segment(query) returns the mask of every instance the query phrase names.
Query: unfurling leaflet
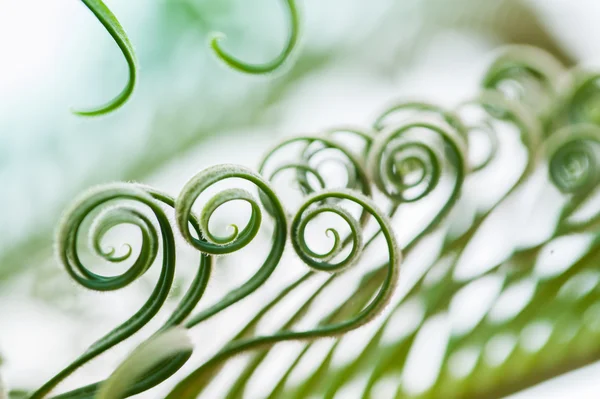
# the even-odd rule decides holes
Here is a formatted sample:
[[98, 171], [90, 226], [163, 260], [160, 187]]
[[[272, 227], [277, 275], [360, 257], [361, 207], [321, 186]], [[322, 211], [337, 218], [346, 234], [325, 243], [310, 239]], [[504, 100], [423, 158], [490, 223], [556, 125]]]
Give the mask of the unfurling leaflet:
[[[291, 239], [297, 254], [311, 266], [321, 270], [336, 271], [346, 264], [325, 264], [319, 260], [320, 256], [308, 249], [304, 240], [299, 237], [304, 234], [305, 220], [312, 219], [313, 215], [323, 212], [332, 212], [340, 216], [351, 225], [351, 229], [358, 228], [358, 222], [351, 217], [349, 213], [340, 212], [339, 208], [326, 205], [329, 200], [347, 201], [361, 207], [374, 218], [381, 229], [387, 245], [388, 259], [385, 278], [377, 293], [373, 298], [360, 312], [346, 320], [331, 324], [319, 325], [311, 330], [303, 331], [283, 330], [272, 335], [232, 341], [213, 357], [193, 372], [176, 386], [167, 397], [168, 399], [181, 398], [195, 398], [203, 389], [208, 379], [230, 358], [247, 351], [267, 348], [277, 343], [286, 341], [311, 340], [324, 337], [337, 336], [357, 328], [368, 322], [378, 315], [389, 301], [394, 291], [397, 281], [401, 259], [401, 254], [390, 224], [369, 198], [357, 192], [346, 190], [337, 191], [331, 190], [325, 190], [308, 197], [292, 221], [292, 234]], [[349, 262], [353, 258], [352, 254], [341, 263]], [[357, 237], [353, 244], [360, 247]], [[352, 235], [354, 239], [354, 230]]]
[[[192, 206], [199, 196], [207, 189], [216, 183], [231, 179], [239, 179], [253, 183], [264, 197], [269, 205], [274, 222], [271, 247], [269, 253], [258, 271], [245, 283], [224, 295], [221, 301], [193, 316], [185, 323], [186, 327], [192, 327], [198, 324], [244, 298], [256, 290], [268, 279], [280, 262], [285, 246], [287, 238], [287, 220], [285, 212], [279, 199], [267, 182], [259, 175], [246, 168], [236, 165], [217, 165], [201, 172], [191, 179], [185, 186], [176, 201], [176, 220], [183, 237], [195, 248], [207, 255], [223, 255], [230, 254], [243, 248], [251, 242], [258, 232], [262, 218], [262, 212], [258, 202], [250, 192], [240, 189], [228, 189], [220, 192], [210, 199], [202, 210], [199, 217], [203, 237], [195, 237], [190, 230], [188, 222], [192, 212]], [[241, 230], [235, 225], [231, 225], [232, 233], [226, 237], [220, 237], [210, 233], [209, 224], [212, 215], [221, 205], [233, 201], [242, 201], [251, 205], [251, 214], [246, 226]]]
[[[451, 130], [442, 128], [431, 123], [424, 122], [393, 126], [384, 131], [377, 137], [369, 159], [369, 172], [376, 186], [389, 198], [398, 203], [404, 203], [417, 201], [426, 196], [437, 187], [442, 171], [442, 159], [446, 154], [449, 147], [452, 159], [452, 164], [456, 165], [457, 180], [462, 181], [466, 172], [467, 167], [463, 162], [462, 154], [466, 152], [466, 144], [463, 138]], [[435, 147], [435, 140], [442, 140], [441, 145]]]
[[573, 230], [584, 231], [592, 226], [600, 220], [600, 214], [596, 213], [576, 222], [570, 217], [592, 197], [600, 182], [600, 128], [594, 125], [586, 124], [576, 124], [564, 128], [552, 134], [544, 144], [544, 156], [547, 163], [549, 179], [558, 190], [567, 197], [567, 201], [562, 210], [557, 228], [557, 234], [564, 234]]
[[[120, 289], [130, 284], [146, 272], [155, 261], [160, 247], [162, 247], [162, 269], [157, 283], [149, 298], [139, 310], [128, 320], [91, 345], [89, 349], [32, 395], [32, 398], [42, 398], [49, 394], [56, 386], [80, 367], [132, 335], [149, 322], [158, 312], [166, 300], [173, 281], [175, 265], [175, 245], [173, 232], [167, 217], [155, 199], [141, 188], [127, 184], [113, 184], [91, 190], [80, 197], [66, 213], [59, 225], [57, 236], [57, 251], [59, 259], [73, 279], [81, 285], [89, 289], [99, 291], [111, 291]], [[128, 269], [118, 276], [104, 276], [93, 272], [84, 265], [79, 255], [80, 230], [90, 215], [95, 216], [90, 232], [91, 251], [106, 261], [113, 263], [120, 263], [131, 258], [132, 250], [129, 244], [124, 245], [125, 253], [117, 256], [115, 248], [102, 248], [102, 240], [105, 234], [113, 227], [125, 224], [132, 225], [138, 228], [141, 234], [141, 242], [139, 254]], [[156, 227], [145, 214], [139, 210], [139, 204], [147, 207], [155, 217], [160, 233], [160, 239]], [[123, 201], [131, 203], [110, 206], [114, 201]], [[97, 387], [85, 389], [94, 391]]]
[[[292, 183], [296, 184], [304, 196], [326, 189], [339, 188], [346, 188], [359, 191], [366, 195], [371, 197], [371, 186], [362, 161], [355, 156], [352, 151], [330, 138], [313, 136], [297, 136], [280, 143], [266, 153], [259, 166], [259, 173], [267, 178], [272, 184], [276, 184], [278, 178], [286, 172], [293, 172]], [[263, 201], [265, 208], [270, 209], [268, 201]], [[335, 179], [330, 178], [333, 173]]]
[[[219, 165], [205, 169], [192, 178], [175, 198], [149, 187], [132, 184], [111, 184], [91, 190], [76, 201], [59, 224], [57, 243], [58, 258], [72, 278], [87, 289], [106, 292], [124, 288], [146, 273], [154, 263], [162, 262], [161, 274], [148, 301], [127, 321], [111, 331], [31, 396], [37, 399], [45, 397], [76, 370], [141, 329], [156, 316], [169, 294], [175, 271], [175, 237], [166, 210], [174, 213], [174, 222], [186, 243], [197, 251], [200, 259], [194, 280], [164, 324], [107, 379], [57, 396], [62, 399], [132, 396], [165, 381], [187, 363], [193, 353], [185, 329], [191, 329], [257, 292], [270, 279], [277, 282], [277, 272], [291, 279], [276, 289], [232, 338], [176, 384], [166, 398], [196, 398], [233, 357], [247, 353], [249, 360], [227, 388], [227, 397], [240, 397], [278, 342], [305, 341], [301, 351], [283, 367], [269, 397], [333, 396], [359, 373], [365, 380], [362, 396], [371, 397], [380, 378], [405, 368], [422, 325], [434, 318], [451, 315], [454, 299], [472, 282], [496, 277], [503, 288], [527, 280], [551, 241], [579, 233], [593, 236], [588, 250], [565, 275], [598, 259], [600, 212], [583, 217], [579, 211], [594, 201], [600, 179], [600, 138], [597, 75], [583, 71], [567, 71], [548, 55], [530, 47], [514, 46], [504, 50], [487, 71], [478, 94], [450, 110], [425, 102], [397, 102], [379, 115], [369, 127], [336, 128], [317, 136], [292, 137], [273, 147], [262, 160], [256, 173], [239, 165]], [[531, 302], [507, 324], [495, 326], [485, 314], [467, 331], [450, 335], [438, 378], [427, 397], [456, 388], [456, 378], [447, 389], [448, 356], [474, 340], [483, 348], [500, 327], [512, 325], [520, 332], [549, 299], [558, 302], [563, 276], [537, 277], [533, 292]], [[388, 306], [388, 310], [372, 333], [370, 342], [357, 350], [352, 361], [327, 368], [342, 339], [327, 348], [325, 365], [298, 386], [288, 378], [317, 338], [338, 337], [373, 320]], [[219, 256], [237, 255], [245, 263], [250, 247], [268, 232], [270, 244], [253, 275], [206, 306], [200, 304]], [[423, 247], [437, 239], [436, 256], [403, 287], [402, 294], [394, 296], [402, 256], [391, 220], [401, 222], [406, 215], [416, 216], [420, 224], [398, 235], [405, 255], [419, 257]], [[470, 261], [478, 236], [500, 214], [509, 225], [503, 238], [513, 247], [484, 261], [488, 263], [478, 270]], [[218, 55], [232, 67], [250, 73], [268, 73], [283, 64], [295, 45], [298, 21], [294, 1], [287, 0], [291, 19], [290, 41], [281, 55], [271, 63], [252, 66], [223, 52], [215, 39], [212, 44]], [[517, 242], [534, 209], [551, 193], [555, 213], [545, 236]], [[383, 339], [389, 326], [410, 301], [424, 305], [422, 319], [408, 335]], [[244, 226], [231, 222], [227, 233], [214, 231], [216, 214], [237, 203], [249, 210]], [[266, 334], [258, 326], [280, 310], [276, 307], [302, 290], [307, 297]], [[125, 224], [139, 229], [139, 248], [130, 243], [112, 247], [103, 244], [115, 227]], [[85, 267], [90, 254], [112, 265], [128, 265], [121, 274], [105, 276]], [[480, 187], [489, 176], [499, 176], [507, 165], [512, 168], [506, 179], [481, 200]], [[350, 280], [344, 299], [324, 310], [315, 305]], [[294, 266], [283, 260], [286, 249], [295, 260], [301, 259], [301, 274], [287, 274]], [[295, 191], [295, 199], [282, 201], [285, 177]], [[396, 384], [397, 396], [406, 391], [402, 378]], [[90, 253], [80, 253], [85, 234]], [[370, 258], [376, 243], [386, 249]], [[375, 359], [375, 364], [366, 371], [361, 367]], [[515, 204], [512, 214], [499, 212]], [[511, 363], [511, 353], [499, 368]], [[230, 188], [237, 182], [248, 188]], [[378, 200], [387, 207], [380, 211]]]

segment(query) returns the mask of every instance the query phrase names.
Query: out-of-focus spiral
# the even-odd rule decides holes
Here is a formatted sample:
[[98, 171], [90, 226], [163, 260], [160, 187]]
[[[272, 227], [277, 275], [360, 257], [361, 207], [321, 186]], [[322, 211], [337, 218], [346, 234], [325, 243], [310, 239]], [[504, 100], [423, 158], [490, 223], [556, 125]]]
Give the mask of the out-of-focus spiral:
[[584, 196], [597, 187], [600, 180], [600, 128], [593, 125], [580, 124], [567, 127], [552, 134], [546, 142], [545, 151], [548, 160], [549, 176], [554, 185], [563, 193]]
[[337, 127], [325, 130], [324, 132], [324, 136], [330, 138], [344, 147], [348, 140], [354, 140], [362, 143], [362, 148], [358, 151], [353, 151], [359, 159], [365, 159], [367, 156], [371, 148], [373, 140], [373, 136], [371, 132], [357, 127], [346, 127]]
[[572, 90], [567, 97], [565, 106], [568, 118], [567, 122], [571, 124], [588, 123], [600, 125], [600, 75], [596, 73], [592, 73], [579, 71], [574, 71], [572, 79], [574, 82]]
[[505, 46], [487, 71], [481, 84], [484, 88], [498, 91], [508, 98], [522, 102], [542, 116], [549, 112], [549, 108], [557, 97], [560, 90], [560, 81], [566, 69], [552, 55], [541, 49], [524, 45]]
[[373, 126], [375, 131], [379, 132], [390, 126], [396, 126], [400, 124], [406, 124], [417, 121], [435, 123], [449, 130], [453, 129], [460, 135], [466, 137], [466, 129], [458, 116], [452, 112], [434, 104], [423, 102], [407, 101], [397, 103], [389, 107], [375, 119]]
[[[537, 161], [535, 154], [539, 149], [542, 138], [542, 129], [538, 120], [523, 105], [516, 101], [508, 99], [497, 92], [488, 90], [483, 92], [474, 99], [461, 104], [456, 111], [463, 119], [465, 124], [469, 141], [473, 139], [473, 134], [484, 133], [489, 141], [489, 150], [483, 159], [476, 162], [470, 159], [468, 168], [472, 171], [482, 170], [495, 159], [499, 146], [498, 130], [493, 127], [495, 121], [509, 122], [519, 130], [522, 142], [527, 148], [529, 154], [528, 161], [529, 169], [533, 169]], [[476, 115], [471, 115], [474, 111], [483, 111]], [[479, 108], [474, 110], [473, 107]]]
[[[280, 143], [267, 152], [259, 166], [259, 172], [275, 185], [276, 178], [285, 171], [291, 171], [293, 178], [292, 183], [299, 188], [303, 196], [327, 189], [339, 189], [346, 188], [359, 191], [366, 195], [371, 197], [371, 186], [362, 161], [357, 158], [355, 154], [345, 146], [337, 143], [334, 139], [329, 137], [297, 136]], [[259, 193], [262, 202], [266, 210], [271, 213], [270, 201], [264, 194]], [[335, 179], [331, 178], [331, 169], [327, 167], [334, 167]], [[296, 151], [289, 154], [294, 148]]]
[[272, 72], [281, 67], [290, 56], [295, 47], [298, 40], [300, 27], [298, 11], [294, 0], [284, 0], [283, 3], [286, 8], [289, 17], [290, 25], [290, 30], [285, 48], [282, 51], [276, 58], [271, 61], [261, 64], [252, 64], [244, 61], [228, 53], [221, 48], [220, 42], [225, 36], [221, 33], [213, 33], [210, 42], [212, 48], [220, 59], [232, 68], [245, 73], [254, 74], [264, 74]]
[[[466, 145], [462, 137], [450, 130], [444, 129], [432, 123], [417, 122], [398, 126], [393, 126], [382, 132], [376, 139], [369, 161], [369, 171], [372, 178], [379, 190], [396, 203], [414, 202], [423, 198], [436, 188], [441, 176], [443, 167], [449, 162], [455, 167], [458, 181], [462, 181], [466, 172], [465, 157]], [[420, 134], [410, 134], [418, 129]], [[422, 133], [432, 133], [439, 142], [430, 134]]]

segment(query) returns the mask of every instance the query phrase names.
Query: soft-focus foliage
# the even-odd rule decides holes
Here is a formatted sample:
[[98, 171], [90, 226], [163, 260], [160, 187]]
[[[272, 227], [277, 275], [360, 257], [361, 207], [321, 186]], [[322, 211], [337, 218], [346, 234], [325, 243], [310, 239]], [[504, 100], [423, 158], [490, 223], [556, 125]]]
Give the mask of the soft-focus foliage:
[[[350, 390], [358, 397], [494, 397], [513, 392], [596, 359], [594, 315], [584, 318], [598, 306], [594, 294], [600, 282], [596, 265], [598, 208], [581, 212], [595, 195], [600, 175], [600, 129], [583, 110], [595, 106], [595, 96], [580, 96], [583, 83], [551, 56], [533, 47], [511, 47], [500, 53], [484, 77], [478, 96], [449, 111], [433, 104], [412, 102], [395, 104], [374, 121], [375, 128], [330, 130], [324, 137], [302, 136], [286, 140], [267, 153], [257, 174], [237, 165], [216, 165], [197, 174], [185, 185], [176, 199], [148, 187], [117, 183], [96, 188], [81, 196], [66, 213], [57, 231], [57, 255], [73, 279], [86, 288], [98, 291], [113, 291], [126, 287], [148, 271], [162, 251], [162, 270], [150, 297], [132, 317], [95, 343], [82, 355], [31, 396], [42, 399], [79, 368], [131, 336], [155, 318], [166, 301], [174, 280], [177, 248], [170, 221], [162, 207], [173, 208], [178, 229], [187, 242], [202, 253], [197, 274], [160, 331], [178, 325], [196, 329], [266, 287], [281, 266], [286, 242], [290, 242], [302, 264], [312, 269], [275, 288], [276, 296], [266, 302], [231, 340], [177, 383], [167, 398], [244, 397], [265, 366], [272, 370], [269, 384], [259, 384], [250, 397], [334, 397]], [[220, 297], [215, 304], [199, 311], [217, 256], [239, 253], [260, 237], [264, 209], [272, 219], [272, 236], [262, 265], [245, 281]], [[193, 353], [175, 354], [143, 372], [125, 388], [128, 396], [151, 389], [186, 366]], [[79, 240], [86, 230], [91, 251], [109, 263], [133, 262], [124, 273], [112, 276], [95, 274], [81, 260]], [[246, 203], [250, 213], [243, 229], [233, 222], [227, 235], [213, 233], [213, 219], [222, 207]], [[136, 226], [142, 233], [139, 251], [125, 243], [123, 253], [102, 244], [108, 232], [122, 224]], [[250, 183], [258, 189], [260, 202], [245, 188], [225, 188], [205, 199], [211, 188], [232, 178]], [[298, 207], [276, 190], [283, 175], [291, 177], [301, 199]], [[108, 382], [99, 382], [59, 395], [63, 398], [95, 395]], [[324, 228], [332, 242], [328, 249], [315, 250], [315, 227]], [[278, 308], [296, 295], [305, 297], [283, 318]], [[300, 379], [291, 377], [305, 358], [314, 365]], [[247, 354], [244, 365], [232, 371], [228, 362], [239, 354]], [[292, 356], [282, 358], [279, 354], [285, 342], [297, 343]], [[316, 338], [340, 337], [313, 353]], [[411, 268], [399, 274], [400, 246]], [[257, 327], [267, 321], [279, 326], [265, 335]], [[494, 180], [495, 192], [485, 198], [480, 190]], [[159, 229], [138, 207], [148, 207]], [[198, 215], [191, 210], [199, 199], [205, 204]], [[335, 215], [344, 226], [326, 227]], [[224, 384], [211, 388], [214, 381], [222, 373]]]
[[177, 355], [182, 352], [188, 352], [192, 350], [193, 346], [186, 331], [181, 328], [173, 328], [157, 335], [146, 341], [133, 351], [129, 356], [113, 373], [101, 387], [97, 395], [97, 399], [111, 399], [125, 397], [131, 383], [143, 376], [143, 375], [169, 358]]
[[122, 92], [111, 101], [100, 107], [92, 109], [75, 111], [76, 114], [83, 116], [95, 116], [108, 113], [122, 106], [130, 97], [134, 89], [137, 76], [137, 61], [133, 47], [121, 25], [117, 19], [101, 0], [81, 0], [98, 19], [107, 30], [120, 48], [127, 62], [129, 70], [129, 77], [126, 85]]
[[[140, 393], [177, 398], [195, 397], [456, 398], [500, 397], [598, 360], [598, 198], [600, 151], [597, 74], [590, 69], [572, 68], [573, 56], [556, 43], [522, 2], [506, 0], [490, 6], [456, 0], [461, 16], [431, 0], [415, 37], [424, 38], [439, 30], [459, 28], [505, 41], [535, 43], [551, 53], [527, 46], [502, 49], [482, 75], [476, 92], [463, 99], [446, 89], [454, 101], [443, 105], [418, 101], [397, 101], [367, 123], [289, 138], [269, 150], [255, 171], [235, 164], [204, 168], [172, 196], [136, 183], [106, 183], [80, 194], [57, 224], [56, 252], [68, 275], [81, 286], [118, 298], [103, 326], [108, 335], [87, 331], [62, 350], [49, 343], [43, 351], [55, 352], [57, 366], [17, 379], [13, 386], [28, 388], [36, 399], [61, 392], [56, 398], [117, 397]], [[245, 39], [247, 31], [229, 3], [178, 1], [148, 7], [148, 27], [140, 37], [124, 9], [116, 10], [125, 27], [132, 26], [131, 41], [157, 39], [160, 57], [149, 57], [146, 49], [138, 52], [147, 77], [158, 78], [106, 119], [86, 119], [74, 126], [53, 118], [59, 136], [79, 157], [76, 164], [64, 163], [77, 177], [57, 175], [38, 190], [55, 189], [62, 178], [70, 187], [32, 209], [20, 196], [13, 216], [9, 215], [2, 273], [9, 310], [18, 291], [48, 290], [54, 280], [62, 283], [34, 300], [82, 321], [81, 331], [96, 323], [92, 301], [58, 275], [49, 258], [49, 229], [57, 223], [49, 208], [60, 206], [83, 186], [98, 182], [144, 176], [210, 134], [279, 120], [277, 100], [290, 101], [289, 93], [301, 91], [295, 86], [343, 63], [363, 62], [384, 49], [392, 54], [377, 58], [366, 70], [404, 69], [398, 54], [415, 55], [426, 42], [417, 40], [410, 50], [389, 51], [390, 46], [370, 46], [374, 38], [388, 38], [400, 15], [410, 15], [413, 5], [382, 7], [368, 30], [354, 29], [355, 36], [330, 34], [302, 27], [305, 42], [286, 71], [270, 81], [253, 81], [222, 68], [216, 60], [193, 62], [207, 54], [206, 33], [215, 29], [206, 17], [221, 15], [232, 40], [227, 46], [242, 59], [272, 59], [283, 44], [285, 50], [271, 63], [253, 67], [218, 52], [227, 63], [247, 72], [267, 72], [282, 65], [295, 45], [298, 26], [294, 2], [289, 0], [291, 31], [286, 45], [281, 34], [271, 43]], [[130, 62], [133, 56], [129, 41], [102, 2], [86, 2], [113, 36]], [[203, 340], [192, 353], [186, 338], [168, 345], [173, 326], [189, 328]], [[108, 127], [116, 127], [91, 146], [88, 137], [75, 144], [76, 134]], [[272, 44], [270, 57], [235, 47], [241, 43]], [[181, 31], [191, 38], [178, 55], [171, 45], [181, 43]], [[129, 89], [100, 114], [123, 105]], [[125, 302], [112, 292], [127, 287], [131, 294]], [[127, 349], [144, 342], [118, 369]], [[17, 155], [7, 162], [6, 174], [20, 164]], [[219, 140], [221, 149], [233, 150], [237, 143]], [[346, 43], [363, 44], [360, 57]], [[355, 7], [361, 20], [367, 19], [366, 9]], [[211, 74], [198, 74], [197, 66], [212, 70]], [[14, 389], [11, 398], [26, 395]], [[18, 219], [27, 214], [32, 223]]]
[[[119, 111], [99, 119], [80, 120], [67, 111], [83, 104], [98, 104], [113, 96], [126, 84], [127, 70], [120, 51], [112, 39], [81, 3], [64, 0], [60, 7], [35, 0], [3, 3], [4, 48], [8, 59], [22, 60], [6, 73], [2, 84], [5, 101], [0, 102], [0, 145], [2, 149], [0, 177], [5, 190], [14, 194], [1, 199], [0, 206], [12, 211], [2, 215], [0, 226], [0, 276], [17, 273], [32, 266], [31, 258], [21, 256], [24, 252], [42, 260], [51, 256], [51, 233], [60, 212], [72, 197], [82, 190], [98, 183], [143, 178], [160, 170], [162, 165], [212, 136], [226, 134], [234, 129], [281, 125], [285, 116], [274, 104], [294, 93], [299, 84], [320, 79], [318, 75], [338, 64], [364, 66], [388, 79], [408, 71], [419, 53], [441, 31], [460, 30], [480, 34], [491, 42], [525, 42], [547, 48], [562, 59], [571, 57], [568, 51], [556, 44], [535, 13], [520, 1], [506, 0], [493, 5], [475, 0], [454, 0], [454, 6], [439, 0], [396, 2], [381, 0], [365, 3], [334, 0], [328, 2], [306, 1], [299, 5], [304, 19], [302, 45], [286, 73], [270, 81], [251, 79], [223, 67], [206, 46], [210, 35], [215, 30], [227, 32], [227, 48], [249, 62], [271, 59], [282, 50], [288, 25], [277, 0], [263, 0], [256, 4], [232, 0], [189, 0], [106, 2], [128, 33], [142, 67], [134, 95]], [[19, 78], [20, 64], [29, 64], [28, 73]], [[15, 36], [27, 41], [24, 46], [10, 41]], [[37, 33], [42, 25], [47, 35]], [[28, 14], [36, 6], [36, 15]], [[306, 127], [295, 126], [298, 132]]]

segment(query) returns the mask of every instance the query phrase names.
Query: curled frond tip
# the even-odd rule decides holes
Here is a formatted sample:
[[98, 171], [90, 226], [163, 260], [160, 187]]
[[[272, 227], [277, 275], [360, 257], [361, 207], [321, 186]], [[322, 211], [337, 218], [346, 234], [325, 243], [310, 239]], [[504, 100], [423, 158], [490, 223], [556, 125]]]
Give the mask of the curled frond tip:
[[100, 0], [81, 0], [102, 24], [122, 51], [128, 65], [129, 73], [127, 84], [120, 94], [105, 104], [95, 108], [84, 110], [73, 110], [74, 113], [81, 116], [97, 116], [109, 113], [119, 108], [130, 98], [135, 86], [137, 75], [137, 61], [133, 47], [127, 35], [118, 20], [105, 4]]
[[220, 41], [225, 38], [224, 34], [220, 32], [213, 33], [210, 40], [210, 45], [218, 57], [230, 67], [239, 71], [251, 74], [263, 74], [272, 72], [282, 66], [289, 57], [295, 47], [297, 41], [299, 28], [299, 18], [297, 9], [294, 0], [283, 0], [288, 10], [290, 23], [290, 30], [286, 46], [283, 50], [276, 58], [269, 62], [261, 64], [251, 64], [241, 60], [231, 55], [222, 49], [220, 45]]

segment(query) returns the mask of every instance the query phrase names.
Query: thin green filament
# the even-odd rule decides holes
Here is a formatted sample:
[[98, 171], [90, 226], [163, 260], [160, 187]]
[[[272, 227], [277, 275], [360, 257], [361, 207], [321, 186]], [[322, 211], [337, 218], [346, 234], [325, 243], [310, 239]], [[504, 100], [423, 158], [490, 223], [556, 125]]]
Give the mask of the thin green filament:
[[211, 40], [210, 45], [219, 58], [233, 69], [250, 74], [264, 74], [272, 72], [281, 67], [290, 56], [296, 46], [299, 34], [299, 18], [297, 8], [294, 0], [285, 0], [284, 3], [286, 6], [289, 16], [289, 21], [290, 29], [286, 45], [283, 50], [276, 58], [269, 62], [261, 64], [252, 64], [244, 61], [230, 54], [221, 48], [220, 42], [225, 35], [219, 33], [214, 35]]
[[117, 96], [105, 104], [98, 107], [85, 110], [75, 110], [74, 113], [81, 116], [97, 116], [109, 113], [123, 106], [130, 98], [134, 90], [137, 78], [137, 72], [138, 68], [137, 61], [133, 47], [127, 35], [118, 20], [102, 0], [81, 0], [102, 24], [121, 50], [128, 66], [128, 80], [125, 87]]

